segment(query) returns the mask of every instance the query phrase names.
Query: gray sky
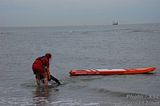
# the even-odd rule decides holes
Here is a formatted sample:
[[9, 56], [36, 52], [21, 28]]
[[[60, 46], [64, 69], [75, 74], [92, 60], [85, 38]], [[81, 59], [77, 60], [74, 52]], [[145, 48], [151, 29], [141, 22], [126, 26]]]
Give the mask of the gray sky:
[[148, 23], [155, 23], [159, 22], [160, 24], [160, 0], [0, 0], [0, 26], [53, 26], [74, 25], [107, 25], [112, 24], [113, 19], [114, 20], [118, 20], [120, 24], [127, 24]]

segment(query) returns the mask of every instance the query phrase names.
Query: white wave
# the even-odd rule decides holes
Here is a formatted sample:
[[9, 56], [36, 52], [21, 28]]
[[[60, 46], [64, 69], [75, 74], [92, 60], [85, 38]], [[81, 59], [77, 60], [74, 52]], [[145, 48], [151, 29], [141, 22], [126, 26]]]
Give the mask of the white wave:
[[97, 103], [86, 103], [84, 102], [80, 99], [73, 99], [71, 98], [69, 99], [65, 100], [67, 99], [63, 100], [64, 99], [57, 101], [51, 102], [50, 104], [57, 106], [98, 106], [101, 104]]

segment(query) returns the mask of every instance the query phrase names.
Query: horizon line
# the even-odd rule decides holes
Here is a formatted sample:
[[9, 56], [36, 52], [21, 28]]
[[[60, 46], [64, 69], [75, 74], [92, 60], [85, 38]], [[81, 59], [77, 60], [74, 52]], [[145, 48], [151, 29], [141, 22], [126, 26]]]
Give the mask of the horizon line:
[[[12, 25], [0, 26], [1, 27], [18, 27], [16, 28], [21, 27], [75, 27], [88, 26], [114, 26], [111, 24], [86, 24], [82, 25], [43, 25], [45, 26], [39, 25]], [[130, 23], [126, 24], [128, 23], [124, 23], [122, 24], [120, 23], [116, 26], [125, 25], [137, 25], [150, 24], [160, 24], [160, 22], [149, 22], [147, 23]]]

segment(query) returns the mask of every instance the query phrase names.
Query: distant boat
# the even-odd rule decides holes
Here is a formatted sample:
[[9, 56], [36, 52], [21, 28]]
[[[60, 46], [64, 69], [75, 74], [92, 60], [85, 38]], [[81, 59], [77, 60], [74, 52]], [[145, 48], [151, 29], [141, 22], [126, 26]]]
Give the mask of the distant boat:
[[112, 25], [118, 25], [118, 21], [113, 21]]

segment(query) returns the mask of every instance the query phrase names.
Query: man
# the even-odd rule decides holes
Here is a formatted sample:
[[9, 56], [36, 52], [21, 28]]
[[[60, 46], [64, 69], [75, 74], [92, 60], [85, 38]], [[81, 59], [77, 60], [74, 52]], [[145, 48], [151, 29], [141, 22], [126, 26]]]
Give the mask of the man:
[[40, 81], [43, 80], [44, 85], [47, 86], [48, 86], [48, 81], [52, 80], [51, 79], [55, 81], [55, 83], [56, 81], [59, 86], [60, 84], [59, 80], [54, 77], [51, 75], [50, 74], [49, 64], [50, 60], [52, 57], [53, 56], [49, 53], [46, 53], [45, 56], [39, 57], [36, 59], [32, 65], [32, 69], [34, 74], [35, 74], [36, 80], [37, 85], [40, 85]]

